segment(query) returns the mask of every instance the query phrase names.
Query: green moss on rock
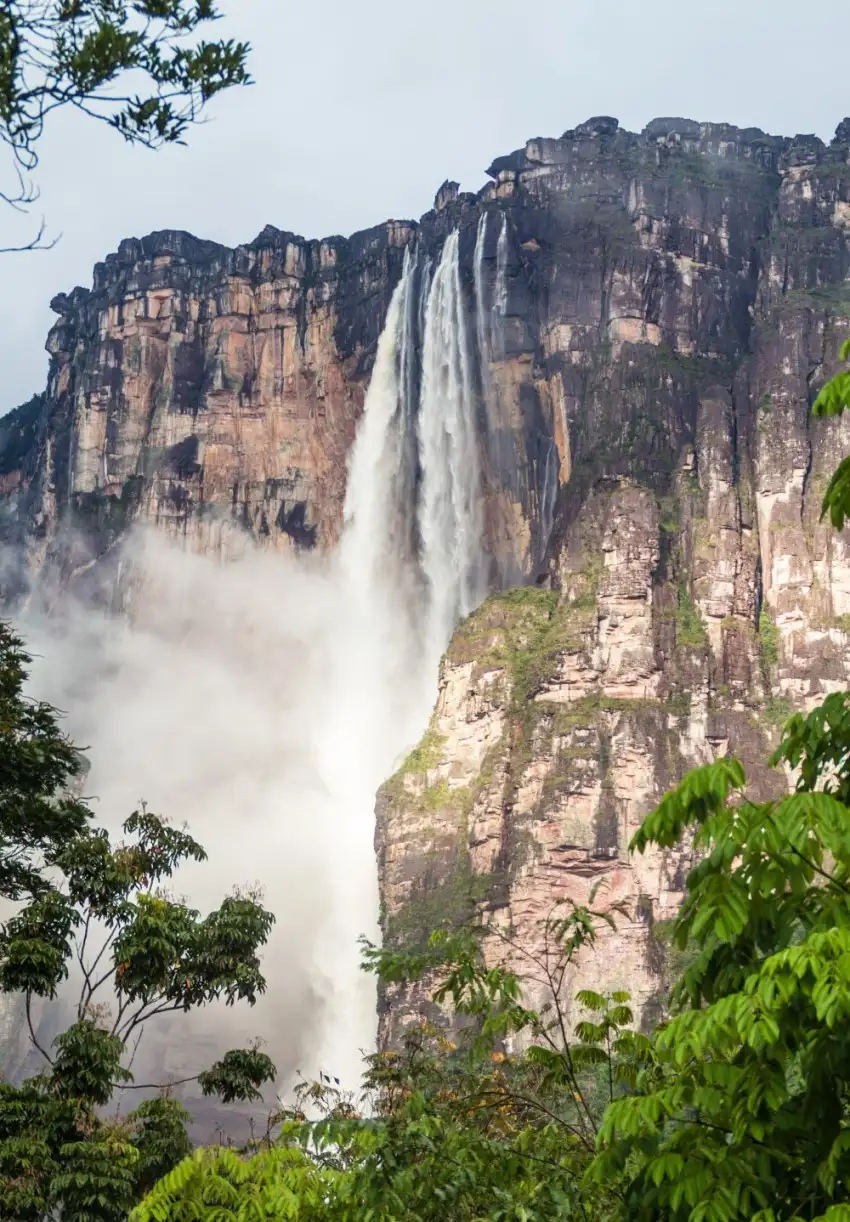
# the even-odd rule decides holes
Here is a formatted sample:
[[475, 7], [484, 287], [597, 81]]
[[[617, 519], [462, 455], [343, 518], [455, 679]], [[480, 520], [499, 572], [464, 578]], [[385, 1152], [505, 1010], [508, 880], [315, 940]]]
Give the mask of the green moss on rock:
[[689, 592], [684, 585], [680, 585], [677, 592], [677, 600], [675, 617], [676, 621], [676, 639], [679, 646], [698, 649], [707, 649], [709, 644], [706, 628]]
[[766, 609], [762, 608], [759, 617], [759, 646], [762, 665], [767, 682], [770, 683], [772, 672], [780, 660], [781, 641], [779, 630]]

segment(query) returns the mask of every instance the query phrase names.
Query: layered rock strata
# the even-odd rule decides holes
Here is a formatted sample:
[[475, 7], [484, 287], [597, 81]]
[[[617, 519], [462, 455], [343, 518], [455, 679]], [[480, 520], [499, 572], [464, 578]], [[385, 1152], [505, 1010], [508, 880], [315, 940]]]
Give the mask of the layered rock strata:
[[[596, 177], [597, 204], [611, 215], [586, 219], [579, 250], [556, 259], [565, 294], [543, 363], [569, 439], [569, 479], [561, 494], [543, 586], [495, 596], [458, 629], [443, 663], [437, 707], [424, 740], [379, 794], [377, 836], [385, 935], [392, 943], [415, 945], [443, 921], [475, 919], [490, 930], [483, 945], [492, 961], [505, 959], [505, 932], [514, 945], [541, 954], [546, 919], [563, 899], [629, 909], [575, 965], [583, 988], [629, 990], [644, 1025], [659, 1015], [675, 966], [667, 926], [681, 902], [691, 849], [631, 857], [626, 847], [642, 819], [688, 768], [729, 753], [744, 760], [755, 796], [780, 793], [785, 779], [765, 766], [783, 718], [847, 684], [850, 668], [848, 536], [819, 521], [824, 483], [850, 445], [850, 421], [812, 421], [809, 406], [850, 332], [847, 250], [847, 126], [829, 150], [813, 138], [777, 144], [741, 132], [699, 129], [673, 122], [657, 126], [657, 172], [634, 176], [606, 201]], [[498, 170], [510, 192], [557, 181], [568, 210], [585, 183], [555, 163], [564, 149], [533, 146]], [[427, 984], [382, 995], [382, 1039], [392, 1043], [405, 1022], [430, 1012]], [[613, 175], [623, 162], [615, 152], [601, 161]], [[597, 124], [599, 147], [619, 136]], [[513, 966], [528, 971], [528, 960], [510, 951]]]
[[[7, 575], [7, 593], [49, 569], [66, 585], [108, 565], [131, 522], [151, 522], [202, 550], [221, 550], [234, 535], [274, 548], [329, 548], [340, 535], [349, 453], [383, 322], [409, 246], [433, 268], [448, 234], [456, 229], [478, 413], [484, 527], [492, 590], [526, 584], [520, 592], [494, 596], [457, 632], [444, 662], [438, 704], [426, 739], [379, 795], [377, 839], [385, 930], [389, 940], [416, 941], [445, 912], [506, 924], [532, 945], [542, 917], [559, 898], [585, 899], [600, 880], [608, 900], [628, 899], [632, 912], [579, 968], [587, 985], [627, 984], [647, 1022], [659, 1004], [670, 968], [663, 928], [681, 898], [688, 851], [630, 859], [627, 842], [643, 816], [687, 767], [729, 751], [744, 758], [757, 792], [770, 793], [781, 781], [763, 765], [782, 717], [846, 683], [850, 661], [850, 562], [847, 541], [818, 520], [824, 481], [850, 444], [850, 422], [812, 422], [808, 408], [850, 331], [850, 120], [840, 125], [831, 144], [679, 119], [657, 119], [638, 135], [597, 117], [556, 139], [538, 139], [490, 166], [490, 183], [475, 195], [446, 182], [421, 222], [391, 222], [351, 238], [309, 242], [271, 228], [235, 252], [174, 232], [126, 242], [96, 270], [93, 288], [56, 298], [48, 389], [0, 423], [3, 537], [22, 546], [26, 571]], [[385, 997], [384, 1038], [426, 1002], [412, 994]]]

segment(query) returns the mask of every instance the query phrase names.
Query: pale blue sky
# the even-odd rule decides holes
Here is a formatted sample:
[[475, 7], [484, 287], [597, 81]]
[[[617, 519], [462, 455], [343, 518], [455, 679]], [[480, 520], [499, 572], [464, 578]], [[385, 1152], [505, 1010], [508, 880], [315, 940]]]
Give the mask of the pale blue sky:
[[[251, 240], [267, 222], [311, 236], [349, 232], [392, 217], [418, 216], [429, 207], [437, 186], [448, 176], [476, 190], [490, 161], [536, 135], [555, 135], [596, 113], [614, 114], [632, 130], [663, 114], [755, 125], [777, 134], [815, 131], [827, 140], [850, 107], [846, 78], [846, 0], [643, 0], [439, 0], [406, 5], [395, 0], [220, 0], [230, 32], [253, 41], [253, 88], [218, 98], [211, 122], [191, 133], [189, 146], [155, 154], [125, 147], [115, 134], [75, 115], [56, 116], [43, 142], [39, 182], [50, 231], [64, 235], [53, 251], [0, 257], [0, 413], [44, 386], [50, 296], [91, 280], [91, 267], [123, 238], [162, 228], [180, 228], [230, 244]], [[0, 213], [0, 244], [23, 234]]]

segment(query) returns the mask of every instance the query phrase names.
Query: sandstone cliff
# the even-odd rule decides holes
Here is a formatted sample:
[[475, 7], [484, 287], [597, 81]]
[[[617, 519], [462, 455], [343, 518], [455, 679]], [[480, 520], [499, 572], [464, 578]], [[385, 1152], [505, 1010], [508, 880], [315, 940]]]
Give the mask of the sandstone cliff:
[[[458, 629], [443, 664], [437, 707], [423, 742], [379, 794], [377, 838], [385, 933], [393, 942], [416, 943], [441, 921], [471, 917], [499, 927], [525, 948], [541, 951], [542, 923], [560, 898], [585, 902], [601, 882], [597, 902], [627, 901], [631, 912], [578, 966], [582, 987], [628, 989], [645, 1023], [658, 1013], [673, 969], [664, 926], [681, 902], [689, 850], [630, 858], [626, 847], [642, 818], [686, 769], [728, 752], [743, 758], [755, 791], [766, 795], [784, 782], [764, 767], [783, 717], [846, 684], [850, 671], [850, 560], [846, 540], [818, 521], [824, 482], [850, 443], [850, 424], [810, 420], [809, 406], [850, 331], [846, 230], [850, 181], [846, 123], [829, 150], [812, 138], [780, 143], [749, 133], [671, 121], [650, 125], [642, 145], [596, 121], [592, 136], [535, 144], [501, 164], [495, 194], [525, 197], [518, 249], [547, 262], [539, 363], [561, 420], [562, 489], [544, 586], [495, 596]], [[405, 1020], [429, 1009], [425, 988], [382, 996], [382, 1037], [391, 1039]], [[484, 945], [495, 958], [505, 951], [495, 934]]]
[[[489, 184], [473, 196], [446, 182], [421, 222], [392, 222], [351, 238], [311, 242], [271, 229], [235, 252], [174, 232], [126, 242], [96, 270], [93, 288], [57, 297], [48, 389], [0, 423], [4, 537], [23, 546], [27, 570], [7, 579], [10, 593], [34, 573], [53, 571], [64, 584], [109, 567], [129, 523], [149, 520], [201, 550], [223, 548], [229, 535], [246, 532], [265, 548], [329, 548], [340, 535], [348, 455], [382, 326], [408, 247], [432, 267], [450, 231], [459, 233], [459, 272], [474, 343], [484, 530], [491, 589], [526, 588], [492, 597], [458, 630], [443, 663], [438, 704], [426, 738], [379, 795], [377, 841], [385, 932], [390, 939], [415, 940], [446, 914], [506, 922], [528, 943], [557, 897], [583, 898], [602, 879], [610, 899], [628, 898], [634, 913], [580, 970], [588, 985], [627, 985], [648, 1019], [665, 985], [664, 926], [681, 897], [688, 852], [630, 860], [625, 846], [642, 816], [687, 767], [727, 751], [740, 755], [763, 792], [779, 782], [763, 763], [786, 711], [846, 683], [850, 664], [850, 560], [847, 543], [818, 522], [823, 481], [850, 444], [850, 422], [812, 423], [807, 410], [850, 330], [850, 120], [841, 124], [832, 143], [675, 119], [658, 119], [637, 135], [599, 117], [554, 140], [538, 139], [492, 164]], [[384, 1035], [423, 1002], [413, 994], [385, 998]]]

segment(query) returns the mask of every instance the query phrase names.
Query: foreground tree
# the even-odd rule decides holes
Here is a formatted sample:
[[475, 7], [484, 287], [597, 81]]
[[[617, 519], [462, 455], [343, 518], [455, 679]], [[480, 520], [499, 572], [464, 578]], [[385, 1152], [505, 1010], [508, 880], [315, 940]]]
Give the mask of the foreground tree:
[[[181, 141], [188, 127], [198, 119], [209, 100], [224, 89], [250, 82], [246, 66], [249, 45], [229, 39], [213, 41], [197, 38], [198, 33], [221, 15], [212, 0], [5, 0], [0, 6], [0, 139], [10, 150], [18, 186], [0, 194], [0, 200], [22, 211], [38, 197], [27, 177], [38, 163], [38, 145], [49, 113], [68, 105], [112, 127], [126, 139], [152, 148]], [[31, 249], [41, 243], [44, 227], [26, 246], [3, 249]]]
[[[582, 1185], [582, 1177], [594, 1156], [597, 1130], [606, 1102], [630, 1084], [647, 1040], [625, 1028], [632, 1018], [625, 995], [580, 994], [587, 1016], [570, 1036], [563, 1004], [563, 980], [580, 949], [592, 949], [599, 921], [612, 920], [610, 914], [560, 904], [543, 925], [543, 954], [525, 951], [504, 934], [504, 949], [516, 955], [526, 979], [501, 966], [484, 966], [478, 931], [438, 932], [422, 955], [367, 948], [367, 963], [388, 982], [437, 974], [441, 982], [434, 998], [455, 1013], [454, 1033], [428, 1023], [408, 1030], [399, 1049], [368, 1058], [362, 1096], [356, 1097], [325, 1083], [301, 1083], [298, 1105], [272, 1118], [271, 1129], [248, 1160], [240, 1162], [232, 1152], [201, 1152], [184, 1161], [147, 1196], [133, 1216], [134, 1221], [271, 1218], [371, 1219], [375, 1222], [428, 1222], [523, 1219], [533, 1222], [601, 1212], [609, 1191]], [[547, 998], [540, 1012], [525, 1007], [520, 996], [533, 977]]]
[[[16, 636], [0, 627], [0, 886], [6, 899], [26, 900], [0, 930], [0, 990], [12, 1005], [20, 1001], [33, 1044], [43, 1059], [43, 1071], [19, 1086], [0, 1082], [0, 1217], [26, 1222], [61, 1216], [69, 1222], [108, 1222], [126, 1218], [133, 1203], [188, 1152], [187, 1114], [167, 1089], [141, 1104], [123, 1123], [103, 1117], [116, 1092], [153, 1084], [134, 1084], [130, 1066], [145, 1024], [165, 1013], [187, 1011], [218, 1001], [254, 1003], [266, 987], [258, 957], [274, 921], [255, 895], [236, 892], [205, 917], [165, 889], [181, 862], [205, 859], [204, 850], [191, 836], [143, 808], [125, 821], [123, 841], [113, 846], [106, 832], [92, 827], [90, 811], [82, 801], [66, 794], [80, 773], [80, 756], [58, 729], [56, 710], [21, 695], [28, 661]], [[276, 1074], [270, 1059], [255, 1047], [231, 1052], [185, 1081], [198, 1080], [203, 1093], [228, 1101], [258, 1099], [260, 1087]], [[70, 970], [80, 982], [73, 1023], [47, 1048], [40, 1042], [33, 1014], [34, 1000], [55, 998]]]
[[620, 1218], [725, 1222], [734, 1218], [788, 1219], [850, 1216], [850, 732], [850, 694], [834, 694], [808, 718], [792, 718], [775, 760], [800, 770], [797, 791], [779, 802], [756, 803], [746, 800], [744, 771], [736, 760], [722, 760], [689, 774], [645, 822], [633, 847], [672, 846], [690, 828], [703, 858], [689, 876], [687, 897], [675, 929], [679, 946], [692, 941], [699, 953], [673, 992], [680, 1011], [655, 1035], [652, 1057], [637, 1077], [634, 1093], [610, 1105], [600, 1131], [601, 1151], [591, 1172], [597, 1183], [626, 1182]]
[[48, 704], [26, 698], [23, 692], [31, 660], [18, 636], [5, 624], [0, 623], [0, 899], [17, 901], [43, 892], [48, 886], [46, 871], [55, 864], [60, 854], [85, 830], [92, 816], [89, 808], [72, 794], [83, 771], [83, 759], [70, 740], [61, 732], [56, 711]]

